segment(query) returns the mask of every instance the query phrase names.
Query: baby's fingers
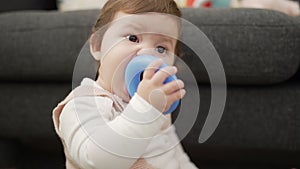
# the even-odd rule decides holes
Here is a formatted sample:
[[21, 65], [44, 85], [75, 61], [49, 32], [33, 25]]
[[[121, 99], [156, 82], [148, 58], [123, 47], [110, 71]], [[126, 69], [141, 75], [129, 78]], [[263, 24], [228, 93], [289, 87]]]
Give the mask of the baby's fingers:
[[170, 95], [169, 94], [166, 98], [167, 103], [164, 108], [163, 112], [168, 111], [166, 110], [170, 110], [169, 109], [174, 102], [178, 100], [183, 98], [186, 93], [187, 92], [183, 89], [181, 89], [175, 92]]
[[177, 100], [181, 99], [185, 96], [186, 92], [185, 89], [181, 89], [167, 96], [168, 100], [169, 103], [173, 103]]
[[148, 65], [143, 74], [143, 78], [146, 79], [151, 79], [155, 73], [155, 72], [159, 67], [160, 66], [162, 65], [163, 61], [162, 59], [159, 59], [155, 60]]
[[183, 89], [184, 87], [184, 82], [181, 80], [174, 80], [170, 82], [165, 84], [162, 88], [162, 89], [164, 92], [164, 93], [168, 95], [171, 94], [176, 91], [180, 89]]
[[171, 76], [177, 73], [177, 68], [173, 66], [167, 66], [161, 69], [157, 72], [154, 74], [152, 79], [155, 84], [163, 84], [163, 83], [166, 79], [167, 78], [170, 76]]

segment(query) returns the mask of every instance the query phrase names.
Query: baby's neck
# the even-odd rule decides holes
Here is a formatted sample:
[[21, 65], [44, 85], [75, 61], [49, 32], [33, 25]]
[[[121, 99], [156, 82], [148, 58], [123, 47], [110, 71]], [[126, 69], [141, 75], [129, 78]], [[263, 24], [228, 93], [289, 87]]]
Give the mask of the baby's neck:
[[111, 92], [111, 88], [109, 86], [105, 85], [104, 81], [99, 77], [98, 78], [96, 81], [97, 84], [102, 88], [110, 92]]

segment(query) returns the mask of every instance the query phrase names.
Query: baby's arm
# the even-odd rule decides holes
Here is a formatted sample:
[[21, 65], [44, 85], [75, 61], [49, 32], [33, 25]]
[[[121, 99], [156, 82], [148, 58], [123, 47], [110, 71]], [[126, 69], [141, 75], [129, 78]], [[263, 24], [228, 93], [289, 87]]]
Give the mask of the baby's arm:
[[[112, 101], [110, 99], [101, 97], [79, 97], [72, 100], [65, 106], [60, 117], [60, 131], [66, 145], [67, 150], [73, 161], [74, 161], [83, 168], [120, 168], [125, 169], [131, 167], [138, 157], [142, 156], [149, 143], [150, 139], [142, 139], [144, 138], [153, 136], [159, 132], [160, 128], [166, 120], [165, 117], [137, 95], [135, 95], [130, 102], [124, 111], [123, 114], [110, 121], [109, 115], [111, 110]], [[140, 110], [151, 110], [142, 115], [144, 122], [150, 121], [146, 124], [138, 123], [132, 121], [130, 116], [135, 115], [140, 116]], [[129, 158], [131, 156], [135, 156], [137, 158]], [[108, 112], [98, 111], [100, 109]], [[142, 119], [135, 118], [141, 122]], [[123, 156], [119, 156], [121, 153]], [[158, 117], [154, 119], [153, 117]]]
[[[137, 93], [133, 97], [121, 115], [113, 119], [109, 115], [111, 112], [112, 102], [110, 99], [101, 97], [78, 97], [69, 102], [64, 108], [60, 117], [60, 124], [59, 128], [68, 153], [75, 162], [83, 168], [130, 168], [135, 161], [144, 154], [147, 147], [151, 141], [151, 137], [156, 135], [160, 130], [162, 126], [167, 120], [161, 113], [167, 110], [174, 101], [183, 97], [185, 92], [183, 88], [183, 82], [179, 80], [171, 82], [163, 85], [163, 81], [169, 76], [176, 73], [177, 69], [170, 67], [166, 67], [155, 73], [158, 67], [162, 64], [162, 60], [157, 60], [150, 64], [148, 69], [144, 72], [144, 77], [139, 86]], [[102, 103], [99, 105], [93, 105], [93, 103]], [[161, 97], [164, 99], [158, 101]], [[159, 91], [157, 94], [155, 91]]]
[[[189, 157], [185, 152], [175, 131], [175, 127], [176, 126], [172, 125], [162, 132], [162, 133], [157, 140], [153, 140], [153, 142], [148, 146], [147, 151], [148, 149], [147, 154], [144, 155], [145, 159], [150, 164], [156, 168], [171, 169], [197, 169], [197, 167], [191, 162]], [[159, 156], [156, 155], [159, 154]]]
[[175, 133], [173, 138], [177, 141], [175, 142], [178, 142], [178, 146], [177, 144], [175, 148], [176, 150], [176, 157], [179, 163], [180, 168], [185, 169], [198, 169], [193, 162], [191, 162], [189, 157], [184, 150], [180, 142], [179, 143], [179, 139], [177, 135]]

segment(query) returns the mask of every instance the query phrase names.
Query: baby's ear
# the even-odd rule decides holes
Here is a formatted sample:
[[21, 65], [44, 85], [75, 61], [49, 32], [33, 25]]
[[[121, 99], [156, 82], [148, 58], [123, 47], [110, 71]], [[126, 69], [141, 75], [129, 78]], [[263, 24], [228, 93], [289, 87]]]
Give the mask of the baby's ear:
[[90, 51], [95, 60], [100, 61], [101, 57], [101, 51], [100, 53], [101, 47], [101, 43], [97, 35], [94, 34], [96, 33], [93, 33], [90, 38]]

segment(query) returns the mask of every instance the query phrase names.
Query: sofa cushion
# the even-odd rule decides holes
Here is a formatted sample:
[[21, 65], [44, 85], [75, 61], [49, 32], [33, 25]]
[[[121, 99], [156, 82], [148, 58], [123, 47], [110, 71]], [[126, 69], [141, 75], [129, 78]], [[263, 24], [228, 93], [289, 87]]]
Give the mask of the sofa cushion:
[[[227, 9], [199, 10], [187, 9], [183, 11], [184, 17], [202, 30], [210, 40], [215, 47], [223, 64], [228, 83], [233, 84], [271, 84], [285, 81], [296, 73], [300, 59], [300, 30], [294, 18], [275, 11], [252, 9]], [[208, 82], [208, 77], [203, 65], [199, 59], [195, 59], [195, 54], [188, 47], [184, 46], [183, 53], [183, 57], [194, 72], [199, 82]]]
[[0, 50], [0, 60], [3, 66], [0, 67], [0, 79], [10, 81], [70, 81], [72, 78], [73, 69], [78, 55], [85, 42], [88, 38], [91, 31], [91, 28], [96, 19], [98, 11], [59, 12], [55, 11], [49, 12], [23, 12], [7, 13], [0, 15], [0, 20], [2, 24], [0, 37], [1, 41]]
[[[294, 76], [293, 79], [297, 81], [300, 81], [300, 65], [297, 72]], [[298, 30], [300, 30], [300, 15], [296, 17], [294, 17], [294, 19], [297, 24]], [[299, 50], [297, 50], [299, 54], [298, 55], [299, 59], [300, 57], [300, 46], [298, 43], [298, 48], [297, 49]], [[300, 36], [295, 36], [296, 40], [297, 38], [299, 42], [300, 40]]]
[[0, 8], [0, 12], [14, 11], [21, 10], [53, 10], [57, 9], [56, 2], [56, 0], [21, 0], [23, 1], [17, 0], [12, 0], [8, 1], [2, 1], [1, 4]]
[[[271, 84], [285, 81], [295, 74], [299, 64], [299, 44], [300, 30], [295, 27], [295, 20], [288, 16], [274, 11], [249, 9], [212, 9], [208, 10], [190, 9], [182, 9], [184, 18], [190, 21], [200, 28], [207, 36], [215, 47], [219, 54], [224, 67], [228, 84]], [[0, 69], [0, 79], [8, 81], [71, 81], [74, 65], [79, 52], [83, 45], [87, 40], [89, 36], [91, 28], [96, 19], [99, 12], [98, 10], [90, 10], [88, 11], [60, 12], [55, 11], [49, 12], [29, 12], [7, 13], [0, 15], [0, 20], [2, 24], [0, 36], [0, 62], [3, 63]], [[198, 82], [208, 82], [208, 78], [205, 70], [197, 56], [186, 46], [183, 51], [183, 58], [188, 64], [193, 71]]]
[[[187, 152], [191, 154], [191, 158], [195, 160], [221, 160], [229, 162], [249, 162], [253, 164], [264, 163], [270, 165], [278, 164], [279, 165], [289, 164], [295, 167], [300, 165], [299, 157], [300, 149], [300, 126], [298, 121], [300, 120], [300, 107], [296, 100], [300, 100], [300, 89], [298, 83], [286, 83], [269, 86], [251, 86], [237, 85], [229, 87], [227, 93], [227, 99], [222, 117], [215, 131], [205, 143], [200, 144], [198, 140], [211, 105], [211, 90], [209, 85], [203, 85], [195, 86], [190, 84], [186, 84], [187, 93], [184, 99], [189, 99], [192, 93], [188, 91], [198, 91], [194, 88], [199, 88], [200, 96], [200, 101], [199, 110], [196, 122], [192, 119], [185, 118], [186, 120], [181, 123], [176, 122], [177, 117], [183, 118], [185, 111], [180, 111], [181, 116], [178, 116], [178, 110], [172, 113], [174, 124], [177, 128], [177, 133], [180, 138], [186, 136], [183, 140], [183, 145], [187, 148]], [[185, 135], [183, 128], [187, 128], [190, 124], [194, 125], [187, 135]], [[211, 123], [206, 126], [213, 126]]]
[[[241, 155], [237, 161], [243, 160], [256, 161], [263, 161], [270, 159], [270, 164], [276, 163], [276, 158], [280, 157], [280, 163], [286, 164], [289, 157], [292, 162], [298, 161], [299, 166], [300, 162], [296, 156], [287, 156], [283, 154], [294, 154], [299, 156], [300, 148], [300, 129], [299, 125], [300, 115], [299, 116], [300, 106], [296, 100], [300, 100], [300, 89], [298, 84], [285, 83], [266, 87], [248, 86], [236, 86], [228, 88], [228, 96], [222, 118], [217, 128], [211, 137], [204, 144], [200, 144], [198, 140], [202, 127], [210, 107], [211, 95], [211, 90], [209, 85], [199, 85], [200, 99], [199, 112], [196, 121], [184, 121], [185, 125], [193, 124], [192, 128], [184, 139], [184, 145], [190, 148], [188, 152], [196, 159], [206, 159], [214, 157], [214, 160], [221, 159], [225, 156], [228, 161], [234, 160], [237, 155]], [[52, 153], [59, 152], [62, 148], [58, 138], [55, 133], [51, 118], [53, 108], [68, 94], [71, 89], [71, 85], [67, 83], [0, 83], [0, 90], [1, 96], [0, 101], [4, 106], [0, 106], [0, 138], [14, 139], [23, 146], [26, 147], [26, 154], [35, 150]], [[184, 99], [190, 99], [193, 91], [198, 87], [192, 84], [186, 84], [187, 94]], [[274, 150], [278, 153], [271, 156], [267, 152], [257, 155], [256, 150], [263, 150]], [[179, 137], [182, 136], [180, 131], [186, 127], [178, 125], [177, 130]], [[212, 153], [208, 147], [216, 149], [216, 153]], [[174, 121], [179, 112], [173, 112]], [[41, 161], [45, 159], [44, 153], [40, 153], [41, 157]], [[226, 152], [218, 148], [219, 146], [226, 148]], [[7, 158], [14, 159], [13, 153], [9, 157], [7, 153]], [[14, 150], [7, 149], [9, 152], [18, 151], [18, 149]], [[36, 163], [40, 163], [40, 161], [33, 161], [32, 164]], [[279, 155], [280, 151], [287, 152]], [[0, 150], [7, 150], [2, 148], [0, 143]], [[3, 147], [9, 147], [5, 143]], [[189, 103], [193, 104], [194, 99]], [[23, 157], [32, 158], [24, 155]], [[28, 161], [25, 162], [29, 165]]]
[[13, 168], [17, 166], [15, 165], [17, 161], [19, 151], [18, 150], [19, 147], [17, 146], [18, 144], [14, 140], [6, 139], [1, 138], [0, 141], [0, 168]]

